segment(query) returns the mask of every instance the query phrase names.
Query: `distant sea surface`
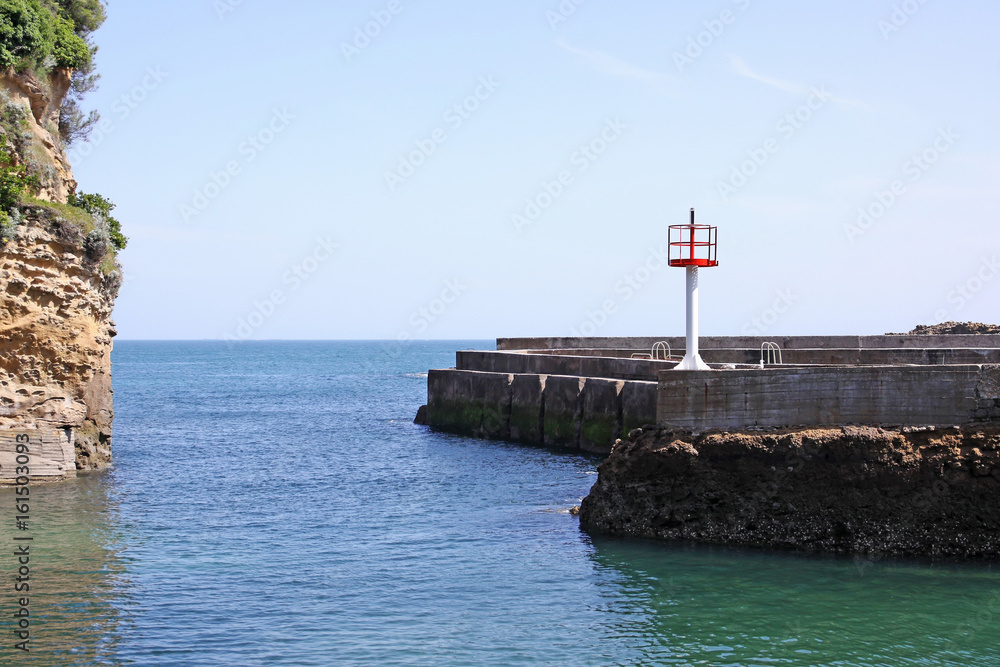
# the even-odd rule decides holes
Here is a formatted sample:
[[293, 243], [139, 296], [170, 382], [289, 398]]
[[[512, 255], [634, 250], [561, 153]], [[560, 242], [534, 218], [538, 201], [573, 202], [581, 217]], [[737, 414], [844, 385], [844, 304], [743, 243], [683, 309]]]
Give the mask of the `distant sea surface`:
[[877, 556], [842, 559], [686, 546], [589, 536], [569, 512], [594, 484], [599, 459], [574, 453], [449, 436], [410, 423], [426, 396], [426, 369], [453, 366], [455, 350], [492, 344], [465, 341], [398, 344], [371, 342], [218, 343], [214, 342], [118, 342], [113, 353], [116, 417], [113, 470], [32, 490], [31, 654], [14, 651], [13, 491], [0, 491], [3, 582], [0, 663], [15, 665], [693, 665], [1000, 666], [1000, 566], [884, 561]]

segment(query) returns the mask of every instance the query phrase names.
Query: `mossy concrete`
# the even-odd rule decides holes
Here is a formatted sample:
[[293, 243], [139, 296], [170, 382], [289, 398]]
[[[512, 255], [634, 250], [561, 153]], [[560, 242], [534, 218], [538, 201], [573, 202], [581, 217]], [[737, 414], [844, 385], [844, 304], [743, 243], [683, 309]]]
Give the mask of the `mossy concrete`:
[[617, 439], [635, 427], [655, 421], [656, 383], [597, 378], [521, 373], [500, 373], [447, 369], [430, 371], [428, 378], [428, 404], [421, 414], [423, 423], [444, 431], [481, 438], [498, 439], [599, 453], [608, 453]]

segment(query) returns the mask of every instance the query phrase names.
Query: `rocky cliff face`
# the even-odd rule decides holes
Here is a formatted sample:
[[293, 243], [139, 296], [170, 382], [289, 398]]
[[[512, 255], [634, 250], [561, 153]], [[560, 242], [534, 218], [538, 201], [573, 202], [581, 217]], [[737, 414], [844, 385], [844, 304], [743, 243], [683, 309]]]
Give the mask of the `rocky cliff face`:
[[[110, 465], [113, 416], [110, 365], [114, 325], [110, 317], [122, 275], [105, 243], [95, 243], [84, 223], [61, 215], [67, 210], [38, 204], [22, 206], [13, 219], [14, 233], [0, 248], [0, 470], [0, 484], [15, 477], [15, 439], [22, 434], [29, 435], [32, 479], [56, 480], [75, 475], [77, 469], [97, 469]], [[18, 122], [3, 129], [17, 149], [16, 160], [33, 160], [32, 168], [40, 177], [40, 189], [34, 194], [40, 200], [63, 204], [76, 185], [55, 132], [60, 96], [65, 93], [58, 76], [44, 89], [33, 81], [7, 78], [0, 80], [0, 95], [5, 119], [13, 115]]]
[[994, 426], [897, 431], [866, 427], [693, 435], [660, 427], [634, 431], [627, 440], [620, 441], [599, 469], [599, 479], [580, 508], [581, 523], [586, 529], [614, 534], [722, 544], [856, 554], [871, 558], [894, 556], [1000, 558], [1000, 427]]
[[70, 165], [58, 135], [59, 109], [70, 85], [72, 71], [64, 68], [55, 68], [47, 85], [43, 84], [29, 74], [18, 76], [8, 73], [0, 76], [0, 102], [3, 106], [2, 112], [7, 122], [3, 130], [16, 150], [18, 160], [29, 165], [30, 170], [39, 178], [39, 187], [35, 195], [41, 200], [65, 203], [70, 193], [75, 192], [77, 183], [73, 176]]

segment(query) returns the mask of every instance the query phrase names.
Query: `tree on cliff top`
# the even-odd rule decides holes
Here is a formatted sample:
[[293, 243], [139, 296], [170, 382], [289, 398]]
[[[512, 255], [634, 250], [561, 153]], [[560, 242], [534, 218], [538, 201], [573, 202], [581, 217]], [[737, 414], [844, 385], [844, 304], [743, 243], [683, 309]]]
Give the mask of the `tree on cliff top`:
[[107, 18], [103, 0], [56, 0], [56, 4], [61, 9], [64, 16], [73, 21], [77, 35], [85, 38], [100, 27]]
[[[54, 2], [50, 0], [0, 0], [0, 67], [22, 73], [30, 70], [44, 80], [51, 67], [65, 67], [77, 69], [91, 63], [91, 48], [85, 37], [103, 21], [103, 8], [99, 6], [99, 13], [90, 6], [94, 1], [67, 0], [63, 2]], [[79, 17], [80, 25], [74, 17]]]
[[95, 111], [84, 115], [78, 104], [83, 96], [95, 88], [99, 75], [94, 74], [93, 59], [97, 49], [88, 38], [106, 19], [104, 0], [0, 0], [0, 68], [22, 75], [31, 74], [39, 81], [46, 82], [52, 69], [58, 67], [72, 70], [70, 89], [61, 106], [59, 134], [66, 146], [86, 137], [99, 118]]
[[[4, 75], [32, 79], [43, 86], [50, 83], [58, 67], [60, 76], [70, 75], [70, 87], [60, 107], [59, 132], [64, 147], [85, 138], [100, 118], [94, 110], [85, 115], [78, 104], [84, 95], [96, 88], [99, 75], [95, 73], [94, 57], [98, 48], [90, 42], [90, 36], [106, 19], [105, 0], [0, 0], [0, 69]], [[0, 247], [17, 233], [11, 216], [19, 216], [18, 205], [39, 191], [38, 167], [30, 156], [30, 139], [25, 139], [26, 111], [16, 104], [0, 107]], [[100, 236], [116, 250], [122, 250], [127, 243], [119, 222], [110, 214], [115, 205], [100, 195], [71, 192], [66, 205], [54, 204], [50, 206], [67, 206], [85, 215], [94, 227], [87, 236]]]
[[106, 14], [103, 0], [57, 0], [64, 16], [72, 21], [75, 31], [88, 46], [88, 58], [86, 63], [75, 68], [72, 75], [71, 86], [60, 109], [59, 132], [64, 144], [68, 146], [80, 140], [86, 140], [93, 128], [100, 119], [98, 112], [94, 110], [85, 115], [79, 105], [84, 96], [96, 88], [100, 75], [95, 73], [94, 57], [98, 49], [89, 41], [89, 35], [100, 27], [106, 19]]

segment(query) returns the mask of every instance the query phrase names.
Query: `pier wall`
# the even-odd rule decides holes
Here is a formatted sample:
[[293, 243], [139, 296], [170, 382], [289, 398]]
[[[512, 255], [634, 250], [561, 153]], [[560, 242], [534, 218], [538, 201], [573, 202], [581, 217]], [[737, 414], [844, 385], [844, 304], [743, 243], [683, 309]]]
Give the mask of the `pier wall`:
[[[716, 368], [707, 372], [675, 371], [676, 361], [632, 357], [637, 353], [648, 353], [656, 341], [666, 340], [676, 358], [683, 354], [682, 338], [541, 338], [499, 339], [497, 351], [457, 351], [455, 368], [431, 371], [428, 378], [428, 403], [418, 420], [438, 429], [471, 436], [603, 452], [634, 428], [657, 422], [695, 431], [793, 426], [892, 425], [946, 426], [1000, 421], [1000, 336], [986, 335], [885, 336], [702, 337], [702, 357]], [[781, 364], [759, 367], [761, 343], [769, 339], [781, 347]]]
[[602, 453], [609, 452], [614, 441], [634, 428], [655, 423], [657, 386], [655, 382], [608, 378], [524, 373], [500, 373], [453, 369], [429, 371], [426, 424], [441, 430], [482, 438], [508, 440]]
[[695, 431], [788, 426], [836, 426], [849, 424], [949, 426], [988, 421], [1000, 421], [1000, 366], [993, 365], [915, 367], [911, 366], [788, 368], [771, 368], [751, 371], [725, 370], [710, 372], [678, 371], [660, 372], [658, 387], [657, 422]]
[[[657, 381], [659, 372], [672, 369], [677, 362], [630, 358], [632, 352], [620, 349], [610, 350], [583, 348], [578, 350], [569, 349], [538, 352], [486, 351], [459, 351], [456, 355], [456, 369], [493, 372], [571, 375]], [[781, 361], [787, 365], [801, 364], [847, 366], [876, 365], [915, 365], [919, 366], [1000, 364], [1000, 349], [960, 348], [933, 348], [829, 349], [818, 348], [814, 349], [781, 350]], [[707, 363], [755, 365], [761, 360], [760, 349], [717, 348], [702, 351], [702, 357]]]
[[[701, 351], [718, 348], [758, 349], [766, 342], [776, 342], [783, 350], [794, 349], [866, 349], [889, 348], [931, 349], [960, 348], [1000, 348], [1000, 335], [986, 334], [950, 334], [946, 335], [820, 336], [703, 336], [699, 338], [699, 347]], [[680, 337], [535, 337], [531, 338], [497, 338], [497, 350], [542, 350], [583, 348], [626, 349], [637, 351], [649, 351], [656, 342], [666, 342], [676, 351], [685, 347], [685, 339]]]

